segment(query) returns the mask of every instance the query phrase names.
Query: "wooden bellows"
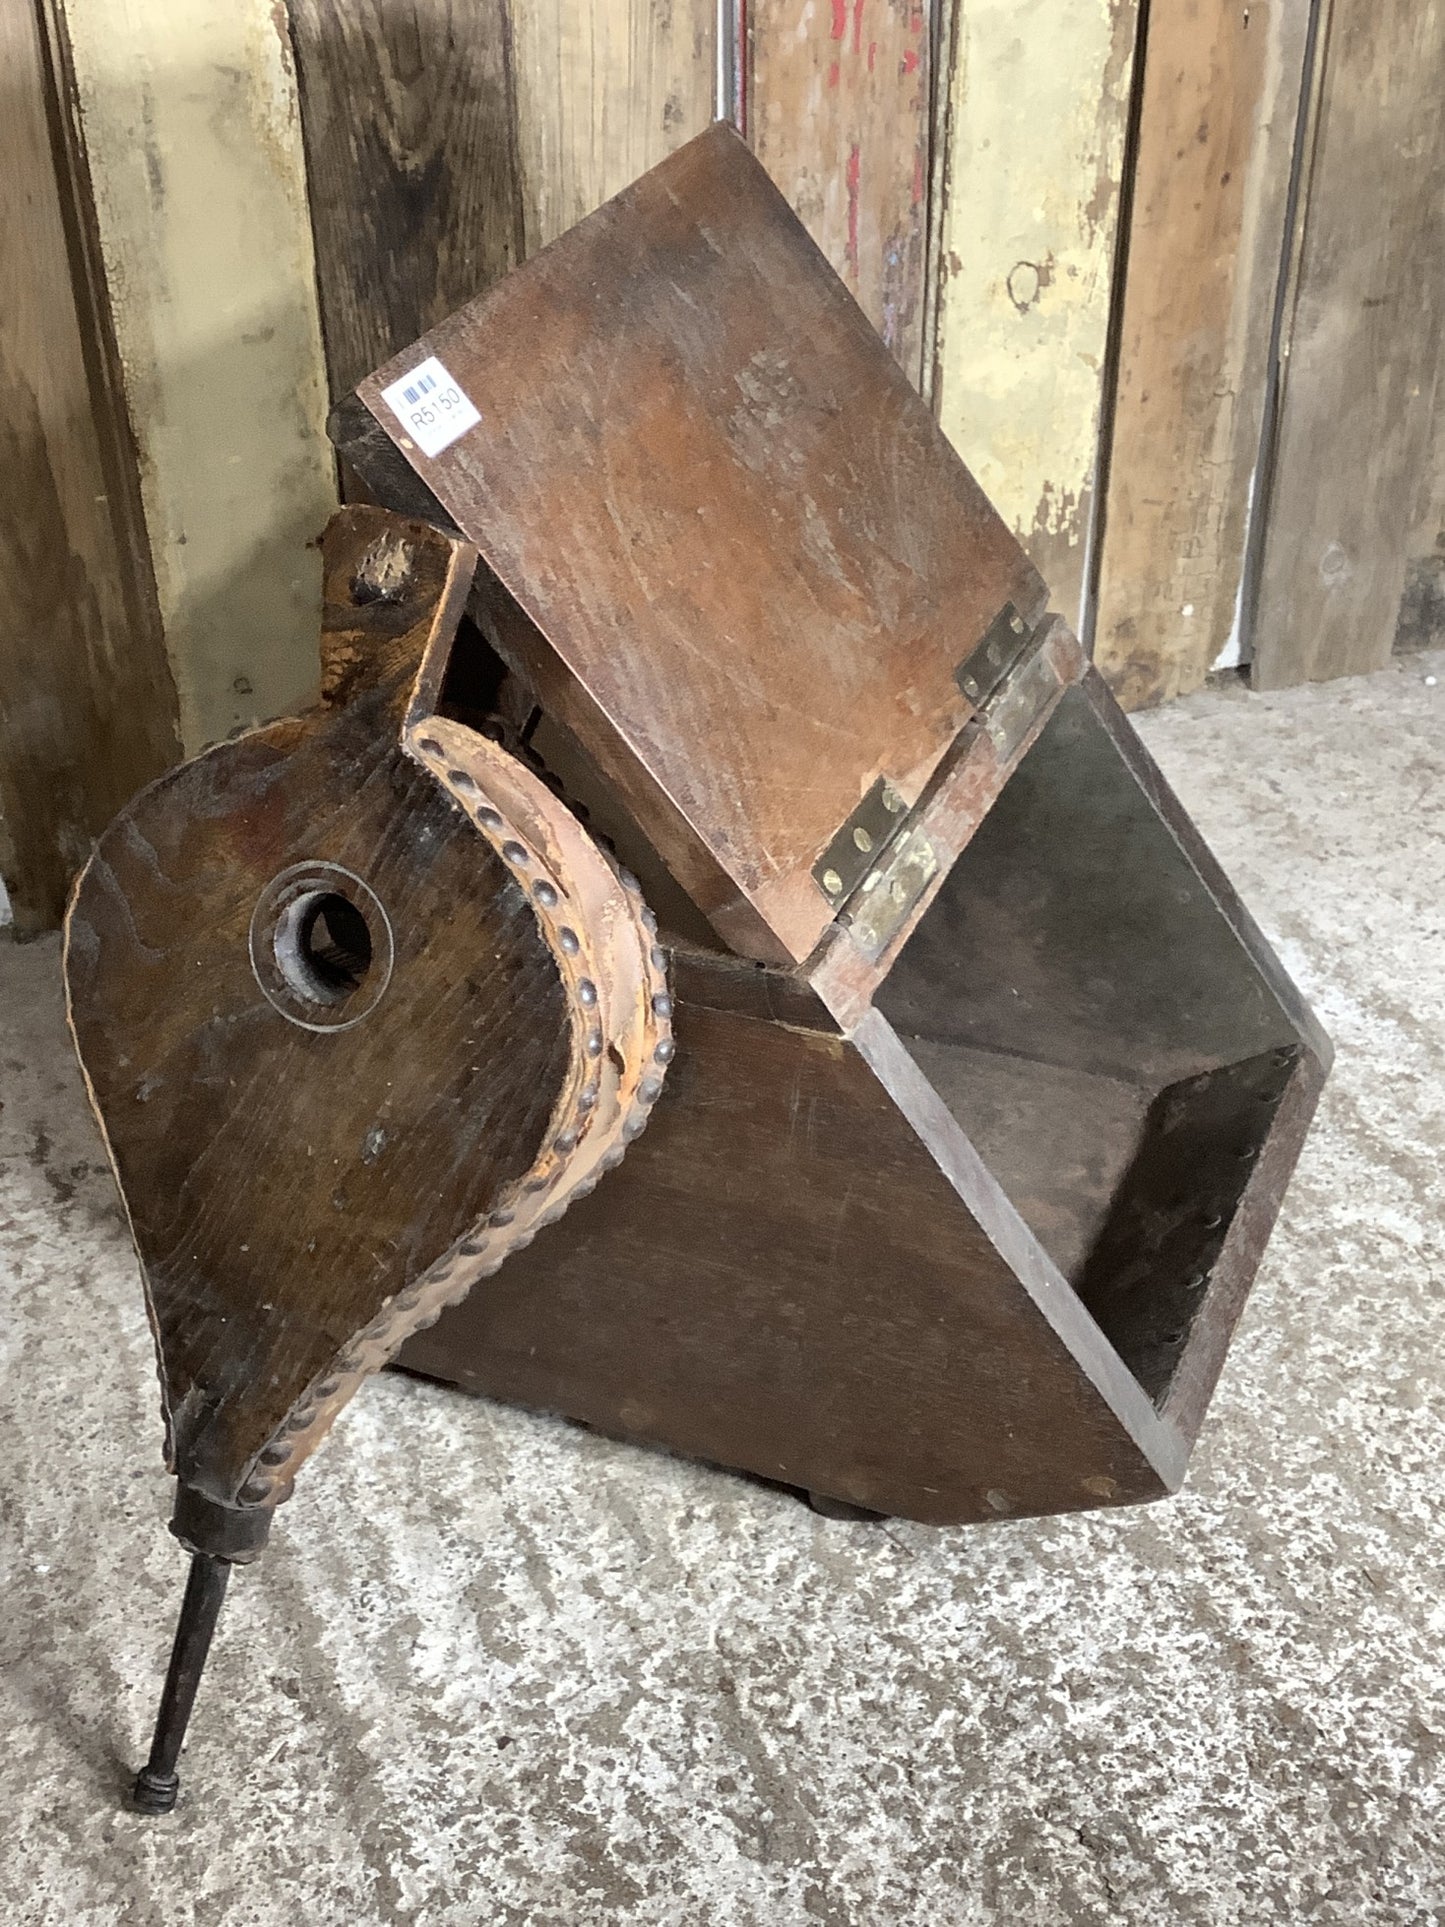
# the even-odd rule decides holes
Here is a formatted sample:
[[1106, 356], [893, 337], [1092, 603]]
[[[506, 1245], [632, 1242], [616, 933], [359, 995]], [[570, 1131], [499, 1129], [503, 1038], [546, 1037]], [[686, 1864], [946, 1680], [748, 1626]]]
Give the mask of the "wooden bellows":
[[141, 1255], [158, 1350], [169, 1456], [184, 1489], [190, 1543], [207, 1548], [208, 1501], [220, 1545], [249, 1528], [225, 1514], [272, 1508], [364, 1378], [591, 1187], [644, 1125], [672, 1053], [664, 962], [642, 897], [555, 794], [515, 756], [437, 709], [476, 559], [467, 543], [377, 508], [341, 512], [326, 533], [322, 707], [215, 747], [143, 792], [106, 832], [78, 885], [68, 924], [66, 967], [73, 1030]]

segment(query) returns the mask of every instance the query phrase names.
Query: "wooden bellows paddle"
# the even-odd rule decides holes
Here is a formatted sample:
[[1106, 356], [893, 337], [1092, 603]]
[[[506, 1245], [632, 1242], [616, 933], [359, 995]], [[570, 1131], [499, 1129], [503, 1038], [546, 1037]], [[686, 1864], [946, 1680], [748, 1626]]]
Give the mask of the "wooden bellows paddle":
[[179, 1480], [174, 1529], [196, 1558], [157, 1742], [137, 1798], [152, 1808], [174, 1804], [176, 1754], [228, 1567], [260, 1551], [275, 1507], [362, 1381], [597, 1182], [644, 1126], [673, 1052], [664, 959], [638, 888], [520, 756], [446, 712], [446, 677], [477, 558], [467, 543], [374, 507], [344, 509], [326, 533], [321, 706], [214, 747], [144, 790], [105, 833], [78, 884], [68, 919], [65, 963], [72, 1029], [136, 1239], [157, 1348], [169, 1464]]

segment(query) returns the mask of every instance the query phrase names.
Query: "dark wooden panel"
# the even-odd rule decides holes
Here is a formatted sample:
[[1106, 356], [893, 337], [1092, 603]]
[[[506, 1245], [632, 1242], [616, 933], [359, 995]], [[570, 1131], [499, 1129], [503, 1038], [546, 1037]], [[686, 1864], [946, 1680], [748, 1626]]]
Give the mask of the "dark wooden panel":
[[682, 884], [733, 947], [770, 958], [805, 957], [833, 914], [811, 868], [880, 777], [912, 804], [972, 711], [953, 674], [1009, 600], [1032, 618], [1044, 602], [1044, 587], [893, 361], [741, 141], [721, 126], [689, 146], [360, 388], [381, 425], [404, 435], [379, 391], [434, 352], [480, 411], [480, 422], [432, 459], [407, 444], [411, 463], [545, 637], [546, 650], [521, 665], [545, 708], [564, 724], [620, 792]]
[[1260, 581], [1252, 626], [1255, 683], [1263, 688], [1378, 669], [1389, 660], [1406, 590], [1421, 480], [1431, 461], [1445, 283], [1445, 39], [1439, 8], [1409, 0], [1334, 0], [1325, 44], [1297, 285], [1268, 494]]
[[594, 1425], [892, 1513], [946, 1523], [1156, 1496], [1162, 1484], [850, 1044], [826, 1033], [760, 1021], [678, 999], [676, 1064], [647, 1134], [600, 1189], [400, 1355], [402, 1363], [498, 1397], [565, 1412]]
[[81, 216], [85, 190], [71, 136], [68, 99], [60, 96], [33, 0], [4, 0], [0, 8], [0, 256], [6, 264], [5, 296], [0, 308], [0, 747], [0, 865], [21, 931], [38, 931], [59, 922], [69, 886], [95, 835], [125, 799], [178, 754], [176, 697], [164, 654], [138, 514], [123, 409], [111, 384], [104, 304], [94, 299], [88, 238]]
[[508, 0], [480, 0], [463, 10], [397, 0], [288, 0], [299, 85], [324, 335], [332, 393], [344, 392], [371, 369], [520, 261], [525, 252]]
[[1409, 651], [1445, 645], [1445, 382], [1436, 374], [1431, 455], [1421, 477], [1418, 508], [1408, 542], [1406, 579], [1395, 640], [1396, 650]]
[[708, 124], [713, 88], [713, 11], [706, 0], [481, 0], [463, 9], [407, 0], [287, 0], [298, 75], [329, 376], [336, 396]]

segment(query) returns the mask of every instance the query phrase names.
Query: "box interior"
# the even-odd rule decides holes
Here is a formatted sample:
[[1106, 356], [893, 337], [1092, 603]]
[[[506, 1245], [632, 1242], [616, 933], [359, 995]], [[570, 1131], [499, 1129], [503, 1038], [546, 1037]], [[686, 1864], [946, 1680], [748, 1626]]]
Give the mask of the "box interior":
[[1022, 1216], [1151, 1397], [1162, 1401], [1208, 1290], [1210, 1272], [1300, 1048], [1289, 1019], [1081, 691], [1071, 689], [965, 850], [875, 999]]

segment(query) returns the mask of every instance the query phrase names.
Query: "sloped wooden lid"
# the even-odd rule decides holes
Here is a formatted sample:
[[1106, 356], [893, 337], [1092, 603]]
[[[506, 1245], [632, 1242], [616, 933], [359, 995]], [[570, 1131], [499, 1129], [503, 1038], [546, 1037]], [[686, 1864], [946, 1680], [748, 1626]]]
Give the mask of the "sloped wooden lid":
[[[777, 962], [806, 958], [835, 914], [828, 857], [867, 798], [911, 806], [973, 710], [955, 673], [1009, 602], [1032, 622], [1046, 600], [1040, 580], [852, 299], [744, 143], [718, 124], [362, 383], [357, 396], [448, 517], [475, 545], [525, 615], [517, 667], [617, 789], [684, 888], [736, 951]], [[385, 500], [395, 457], [373, 430], [357, 437], [354, 425], [337, 439]]]

